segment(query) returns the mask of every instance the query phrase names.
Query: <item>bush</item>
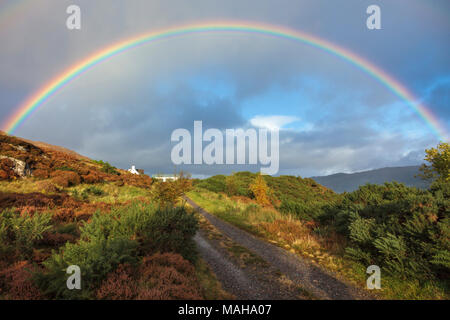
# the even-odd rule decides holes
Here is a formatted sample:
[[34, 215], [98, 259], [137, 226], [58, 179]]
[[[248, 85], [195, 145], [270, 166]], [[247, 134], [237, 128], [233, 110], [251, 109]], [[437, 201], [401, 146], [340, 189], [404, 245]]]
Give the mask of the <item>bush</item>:
[[89, 199], [89, 196], [92, 196], [99, 197], [107, 195], [107, 193], [97, 186], [89, 186], [83, 189], [72, 189], [70, 192], [71, 196], [78, 200], [82, 200], [85, 201]]
[[71, 186], [75, 186], [81, 183], [81, 179], [77, 172], [69, 171], [64, 171], [59, 170], [52, 172], [51, 176], [54, 183], [60, 186], [61, 187], [66, 188]]
[[308, 220], [310, 219], [310, 212], [308, 206], [307, 206], [303, 203], [298, 201], [294, 201], [286, 198], [284, 198], [281, 202], [279, 209], [281, 212], [291, 214], [301, 219]]
[[105, 192], [100, 188], [96, 186], [90, 186], [85, 189], [84, 189], [82, 193], [82, 197], [85, 197], [85, 195], [89, 195], [90, 194], [96, 196], [101, 196], [105, 195]]
[[42, 239], [45, 232], [51, 228], [51, 219], [52, 217], [50, 213], [38, 213], [31, 215], [27, 213], [19, 214], [11, 210], [5, 210], [0, 213], [0, 256], [2, 260], [9, 260], [15, 257], [18, 257], [23, 259], [30, 258], [32, 254], [34, 245], [36, 241]]
[[157, 300], [180, 299], [201, 299], [200, 289], [197, 280], [195, 270], [192, 264], [182, 258], [179, 254], [169, 253], [161, 254], [157, 253], [151, 256], [145, 257], [138, 268], [133, 268], [128, 265], [121, 265], [113, 272], [109, 274], [96, 293], [97, 298], [102, 299], [115, 300], [134, 299]]
[[92, 162], [98, 164], [102, 166], [100, 170], [105, 173], [110, 174], [116, 175], [120, 175], [120, 173], [115, 169], [118, 169], [108, 163], [101, 160], [92, 160]]
[[[92, 297], [92, 291], [98, 286], [108, 273], [112, 271], [121, 263], [137, 263], [136, 253], [137, 245], [136, 241], [125, 239], [117, 239], [109, 238], [107, 239], [92, 241], [79, 241], [77, 244], [67, 243], [64, 247], [60, 248], [59, 253], [54, 252], [50, 258], [42, 263], [46, 270], [35, 275], [36, 282], [43, 292], [47, 295], [53, 298], [72, 299], [87, 299]], [[68, 290], [66, 284], [67, 279], [69, 276], [65, 271], [69, 265], [76, 265], [80, 267], [82, 276], [81, 280], [82, 286], [82, 290]]]
[[152, 204], [146, 204], [134, 203], [128, 206], [112, 208], [110, 213], [103, 213], [99, 211], [95, 212], [90, 222], [84, 224], [81, 228], [81, 239], [88, 241], [97, 241], [112, 238], [132, 239], [142, 241], [153, 236], [148, 231], [148, 227], [154, 217], [156, 209]]
[[[43, 263], [45, 270], [35, 275], [35, 279], [43, 292], [51, 297], [67, 299], [90, 298], [95, 294], [95, 290], [120, 264], [128, 264], [132, 266], [138, 263], [139, 257], [158, 252], [176, 252], [193, 261], [195, 257], [195, 245], [192, 239], [197, 229], [197, 222], [194, 216], [186, 212], [184, 208], [158, 210], [152, 205], [136, 203], [126, 207], [113, 208], [110, 213], [102, 213], [98, 211], [93, 215], [90, 222], [84, 224], [80, 229], [80, 239], [77, 244], [67, 243]], [[82, 273], [82, 290], [67, 290], [66, 281], [69, 276], [64, 272], [69, 265], [78, 265]]]
[[132, 276], [133, 271], [131, 265], [125, 265], [121, 264], [114, 272], [110, 273], [106, 279], [102, 282], [101, 286], [97, 289], [96, 294], [97, 299], [117, 300], [128, 300], [135, 299], [138, 292], [138, 286], [136, 280]]
[[196, 278], [195, 270], [192, 264], [182, 258], [179, 254], [165, 253], [163, 254], [157, 253], [149, 257], [145, 257], [139, 271], [141, 281], [137, 299], [144, 300], [166, 300], [170, 299], [183, 300], [196, 300], [201, 299], [201, 291]]
[[154, 199], [158, 202], [160, 207], [173, 207], [182, 196], [192, 188], [192, 181], [181, 173], [177, 180], [173, 181], [159, 182], [155, 183], [153, 191], [153, 195]]
[[181, 254], [186, 259], [192, 262], [196, 260], [196, 248], [193, 239], [198, 228], [198, 224], [194, 215], [187, 212], [184, 206], [172, 209], [160, 209], [155, 213], [145, 231], [152, 236], [147, 238], [144, 244], [148, 252], [176, 252]]
[[49, 176], [50, 175], [49, 170], [41, 169], [35, 169], [34, 171], [33, 169], [32, 176], [34, 177], [42, 179], [47, 179]]
[[264, 177], [260, 174], [258, 174], [253, 181], [249, 186], [249, 188], [257, 203], [263, 206], [267, 206], [271, 204], [269, 200], [268, 195], [269, 189], [266, 182], [265, 183]]
[[0, 294], [4, 291], [3, 299], [14, 300], [38, 300], [43, 298], [42, 294], [32, 281], [32, 272], [36, 270], [28, 261], [20, 261], [7, 268], [0, 271]]
[[82, 178], [85, 183], [92, 184], [96, 183], [103, 182], [103, 177], [98, 174], [99, 173], [94, 172], [90, 172], [86, 175], [83, 175]]
[[366, 185], [351, 193], [346, 194], [342, 202], [336, 205], [328, 207], [326, 212], [321, 217], [322, 224], [332, 224], [338, 231], [347, 236], [350, 241], [350, 245], [346, 250], [347, 256], [366, 265], [373, 264], [379, 265], [388, 273], [402, 279], [409, 278], [421, 280], [445, 279], [449, 277], [450, 227], [450, 210], [449, 183], [440, 182], [433, 184], [430, 190], [421, 190], [414, 188], [410, 188], [394, 182], [383, 185]]
[[206, 189], [210, 191], [218, 193], [220, 192], [224, 192], [226, 191], [226, 187], [225, 176], [223, 175], [218, 175], [205, 179], [196, 181], [195, 186], [198, 187]]

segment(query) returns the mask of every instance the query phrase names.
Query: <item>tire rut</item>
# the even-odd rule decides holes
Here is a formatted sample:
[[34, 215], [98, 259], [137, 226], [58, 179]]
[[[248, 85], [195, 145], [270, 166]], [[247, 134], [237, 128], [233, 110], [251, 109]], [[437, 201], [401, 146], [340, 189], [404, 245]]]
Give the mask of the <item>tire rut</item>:
[[202, 257], [208, 264], [215, 274], [225, 290], [229, 293], [233, 295], [238, 299], [242, 300], [246, 299], [255, 300], [271, 299], [264, 292], [263, 288], [256, 282], [251, 280], [243, 271], [243, 270], [234, 264], [221, 252], [212, 245], [198, 232], [194, 238], [199, 251]]
[[[307, 290], [314, 296], [321, 299], [345, 300], [366, 299], [374, 299], [370, 294], [362, 289], [357, 288], [338, 279], [331, 273], [321, 268], [310, 263], [298, 256], [279, 247], [259, 239], [252, 235], [214, 216], [199, 206], [189, 198], [185, 196], [185, 200], [195, 209], [212, 225], [220, 232], [238, 244], [246, 248], [260, 257], [270, 265], [278, 270], [298, 286]], [[249, 296], [238, 294], [237, 298], [254, 299]], [[205, 245], [200, 238], [198, 239], [200, 248]], [[226, 288], [226, 282], [218, 275], [219, 281], [220, 279]], [[212, 258], [206, 259], [209, 264]], [[221, 263], [220, 260], [211, 263]], [[244, 281], [241, 285], [244, 286]]]

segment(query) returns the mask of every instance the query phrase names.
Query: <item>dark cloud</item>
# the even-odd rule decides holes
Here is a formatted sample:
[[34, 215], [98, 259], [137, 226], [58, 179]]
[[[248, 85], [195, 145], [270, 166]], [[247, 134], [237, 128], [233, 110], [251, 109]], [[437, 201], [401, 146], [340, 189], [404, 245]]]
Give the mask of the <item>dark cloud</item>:
[[[277, 87], [280, 92], [297, 93], [303, 100], [293, 115], [301, 118], [300, 124], [311, 125], [309, 129], [281, 130], [280, 172], [305, 175], [361, 170], [392, 165], [409, 165], [420, 161], [424, 150], [437, 142], [421, 119], [383, 85], [352, 65], [324, 51], [287, 40], [252, 34], [227, 34], [199, 34], [163, 40], [117, 56], [82, 75], [47, 102], [17, 131], [18, 135], [72, 148], [93, 158], [107, 160], [120, 167], [126, 167], [133, 163], [151, 172], [174, 171], [170, 159], [170, 133], [177, 128], [192, 128], [194, 120], [203, 120], [204, 126], [219, 129], [248, 127], [251, 116], [245, 114], [243, 106], [252, 99], [263, 99], [270, 90]], [[380, 66], [416, 92], [445, 124], [449, 125], [448, 84], [434, 85], [439, 79], [448, 77], [450, 71], [448, 31], [450, 26], [441, 8], [448, 8], [447, 1], [435, 1], [433, 5], [417, 0], [381, 1], [383, 31], [368, 31], [365, 26], [365, 8], [374, 1], [351, 0], [340, 3], [322, 0], [238, 1], [182, 0], [146, 1], [78, 0], [83, 15], [82, 31], [70, 32], [65, 27], [65, 9], [72, 1], [43, 0], [24, 13], [23, 18], [0, 30], [0, 55], [0, 116], [3, 120], [19, 103], [69, 66], [101, 48], [131, 36], [170, 26], [193, 22], [235, 19], [282, 25], [314, 34], [347, 48]], [[258, 168], [249, 167], [200, 166], [184, 168], [196, 174], [210, 174]], [[275, 101], [273, 108], [255, 106], [251, 111], [266, 115], [285, 115]]]

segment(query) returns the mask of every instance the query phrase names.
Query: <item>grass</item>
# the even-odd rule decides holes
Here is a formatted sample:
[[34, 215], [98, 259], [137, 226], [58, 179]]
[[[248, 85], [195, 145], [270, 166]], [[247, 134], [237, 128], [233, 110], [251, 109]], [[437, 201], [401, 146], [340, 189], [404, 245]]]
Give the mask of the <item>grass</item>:
[[227, 292], [223, 289], [221, 284], [207, 264], [203, 259], [199, 258], [195, 266], [197, 278], [199, 282], [202, 289], [202, 293], [203, 297], [207, 300], [226, 300], [235, 299], [235, 297]]
[[71, 234], [75, 236], [79, 236], [79, 228], [77, 224], [78, 223], [68, 223], [64, 224], [56, 225], [54, 228], [57, 233], [64, 234]]
[[11, 193], [31, 193], [38, 192], [46, 194], [51, 194], [60, 193], [56, 188], [53, 192], [49, 192], [46, 187], [47, 181], [39, 181], [32, 178], [24, 178], [11, 181], [0, 181], [0, 192]]
[[66, 191], [70, 195], [79, 200], [87, 201], [93, 203], [97, 203], [101, 202], [106, 203], [121, 203], [133, 200], [140, 197], [151, 197], [151, 190], [127, 185], [119, 186], [112, 182], [108, 182], [95, 184], [81, 184], [71, 187], [65, 189], [58, 187], [48, 180], [37, 180], [33, 178], [24, 178], [12, 181], [0, 181], [0, 192], [11, 193], [20, 193], [24, 194], [36, 192], [46, 194], [60, 194], [62, 191]]
[[255, 223], [264, 222], [271, 222], [282, 216], [281, 214], [274, 210], [270, 209], [263, 209], [255, 204], [251, 204], [251, 205], [240, 202], [234, 202], [226, 196], [222, 194], [219, 194], [203, 189], [198, 188], [188, 193], [189, 197], [202, 207], [219, 217], [251, 233], [259, 236], [263, 235], [257, 227]]
[[145, 189], [127, 185], [119, 186], [113, 183], [102, 183], [100, 184], [82, 184], [72, 187], [68, 188], [67, 190], [73, 197], [93, 203], [120, 203], [130, 201], [140, 197], [151, 197], [150, 190]]
[[269, 265], [263, 259], [246, 248], [234, 242], [230, 239], [217, 230], [205, 217], [197, 213], [196, 212], [196, 217], [199, 223], [200, 228], [204, 231], [209, 239], [219, 241], [221, 246], [225, 248], [230, 256], [234, 258], [242, 267], [251, 266], [257, 266], [266, 267]]
[[234, 201], [224, 195], [217, 194], [209, 191], [196, 189], [188, 194], [192, 199], [211, 213], [228, 222], [257, 236], [266, 240], [285, 249], [303, 256], [310, 259], [315, 262], [324, 264], [331, 270], [336, 271], [343, 268], [341, 259], [330, 254], [331, 250], [338, 252], [343, 249], [339, 244], [342, 240], [335, 239], [327, 241], [312, 233], [310, 229], [306, 226], [301, 221], [290, 215], [280, 213], [274, 209], [270, 208], [262, 208], [252, 202], [248, 203], [244, 203], [239, 201]]
[[318, 298], [312, 293], [308, 290], [302, 287], [298, 286], [297, 289], [299, 294], [303, 299], [308, 300], [318, 300]]
[[[312, 225], [291, 215], [281, 213], [271, 208], [263, 208], [250, 201], [243, 202], [235, 199], [231, 199], [222, 193], [216, 193], [200, 188], [196, 188], [188, 194], [191, 199], [211, 213], [224, 220], [265, 240], [303, 257], [335, 273], [338, 277], [359, 287], [365, 288], [367, 276], [364, 266], [345, 257], [344, 250], [347, 244], [343, 237], [321, 226]], [[382, 289], [378, 291], [371, 291], [377, 296], [384, 299], [448, 299], [445, 288], [438, 283], [430, 282], [421, 285], [418, 281], [414, 280], [395, 278], [382, 273]]]
[[[259, 270], [259, 273], [264, 272], [270, 268], [270, 265], [263, 259], [248, 249], [234, 242], [216, 229], [205, 217], [197, 213], [196, 215], [199, 222], [199, 225], [209, 239], [217, 241], [221, 247], [225, 248], [229, 256], [243, 268], [251, 267], [255, 271]], [[317, 297], [306, 289], [294, 284], [291, 280], [284, 276], [279, 270], [271, 271], [271, 276], [285, 286], [295, 286], [300, 299], [309, 299], [307, 300], [317, 299]]]

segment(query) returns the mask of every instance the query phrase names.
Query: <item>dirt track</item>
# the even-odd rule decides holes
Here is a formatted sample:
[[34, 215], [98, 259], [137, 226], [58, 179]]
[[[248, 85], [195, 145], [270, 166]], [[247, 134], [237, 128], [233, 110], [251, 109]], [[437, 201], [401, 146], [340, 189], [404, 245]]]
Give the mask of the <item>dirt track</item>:
[[[221, 248], [201, 230], [195, 238], [201, 255], [208, 263], [228, 292], [235, 295], [239, 299], [296, 299], [309, 298], [343, 300], [356, 299], [374, 299], [369, 293], [339, 280], [332, 274], [312, 264], [298, 256], [283, 249], [257, 238], [252, 235], [225, 222], [207, 212], [190, 199], [186, 198], [187, 202], [193, 207], [223, 236], [253, 253], [268, 265], [250, 270], [242, 268], [225, 254]], [[272, 274], [269, 278], [259, 275], [263, 269]]]

